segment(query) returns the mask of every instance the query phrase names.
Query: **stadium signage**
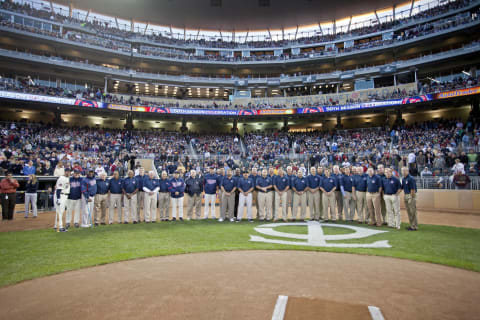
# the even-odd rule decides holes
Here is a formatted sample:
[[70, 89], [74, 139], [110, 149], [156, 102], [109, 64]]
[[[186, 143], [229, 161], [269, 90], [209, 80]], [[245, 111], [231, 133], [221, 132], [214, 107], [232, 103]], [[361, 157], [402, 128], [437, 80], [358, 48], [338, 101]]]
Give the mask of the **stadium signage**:
[[[313, 221], [308, 222], [294, 223], [274, 223], [261, 225], [253, 229], [257, 232], [272, 237], [292, 239], [297, 241], [291, 241], [279, 239], [265, 238], [261, 236], [250, 235], [250, 241], [277, 244], [302, 246], [323, 247], [350, 248], [392, 248], [387, 240], [376, 241], [372, 243], [349, 243], [327, 242], [328, 241], [350, 240], [355, 239], [361, 239], [388, 232], [386, 231], [375, 230], [367, 228], [348, 225], [321, 223]], [[308, 234], [300, 234], [277, 231], [273, 228], [283, 226], [308, 226]], [[327, 235], [324, 234], [323, 227], [339, 228], [353, 230], [354, 233]]]
[[31, 94], [15, 92], [4, 91], [0, 91], [0, 98], [4, 98], [18, 100], [32, 101], [37, 102], [41, 102], [59, 104], [70, 105], [74, 105], [76, 99], [56, 97], [40, 95]]
[[480, 92], [480, 85], [476, 87], [468, 88], [438, 93], [433, 97], [436, 99], [443, 99], [456, 97], [468, 95], [479, 94]]

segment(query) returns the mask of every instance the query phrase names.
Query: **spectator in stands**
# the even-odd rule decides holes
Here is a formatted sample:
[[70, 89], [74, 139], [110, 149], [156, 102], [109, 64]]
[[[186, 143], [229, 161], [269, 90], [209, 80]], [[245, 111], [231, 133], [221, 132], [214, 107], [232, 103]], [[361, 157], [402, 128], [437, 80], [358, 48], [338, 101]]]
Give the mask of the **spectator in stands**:
[[432, 172], [430, 171], [428, 167], [423, 167], [425, 168], [421, 171], [420, 175], [423, 179], [423, 177], [428, 177], [432, 176]]
[[456, 170], [453, 178], [453, 182], [455, 185], [455, 189], [459, 190], [466, 189], [468, 188], [470, 181], [469, 177], [467, 176], [463, 170]]

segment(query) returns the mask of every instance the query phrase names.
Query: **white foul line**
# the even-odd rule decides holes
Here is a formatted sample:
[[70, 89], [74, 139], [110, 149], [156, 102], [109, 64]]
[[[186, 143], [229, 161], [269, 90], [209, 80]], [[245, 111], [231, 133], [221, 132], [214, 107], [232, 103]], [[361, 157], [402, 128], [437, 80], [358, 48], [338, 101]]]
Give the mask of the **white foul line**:
[[272, 317], [272, 320], [283, 320], [284, 318], [285, 313], [288, 299], [288, 296], [279, 295], [277, 300]]
[[382, 314], [380, 309], [378, 307], [372, 306], [368, 306], [368, 309], [370, 313], [373, 320], [384, 320], [384, 318]]

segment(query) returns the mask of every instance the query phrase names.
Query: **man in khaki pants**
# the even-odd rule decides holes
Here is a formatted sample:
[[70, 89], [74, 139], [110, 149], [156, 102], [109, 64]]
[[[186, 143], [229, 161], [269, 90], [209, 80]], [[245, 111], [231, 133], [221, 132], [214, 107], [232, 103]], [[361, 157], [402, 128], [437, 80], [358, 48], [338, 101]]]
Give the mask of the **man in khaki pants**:
[[[97, 179], [97, 192], [95, 196], [94, 203], [94, 222], [96, 227], [100, 224], [105, 225], [106, 217], [106, 212], [108, 205], [109, 197], [108, 199], [109, 182], [106, 178], [107, 176], [105, 172], [102, 172], [99, 179]], [[99, 217], [100, 214], [100, 219]]]
[[259, 220], [266, 220], [264, 219], [270, 220], [272, 217], [272, 204], [271, 195], [273, 194], [268, 191], [273, 187], [272, 180], [268, 175], [268, 171], [263, 168], [261, 176], [257, 178], [256, 184], [256, 188], [258, 192], [259, 212], [258, 217]]
[[345, 220], [352, 222], [354, 218], [355, 212], [355, 207], [356, 201], [352, 195], [353, 189], [353, 177], [350, 172], [350, 168], [346, 167], [344, 170], [344, 174], [340, 177], [340, 187], [344, 200], [344, 204]]
[[341, 192], [339, 182], [342, 174], [338, 165], [334, 165], [336, 166], [333, 166], [333, 172], [331, 175], [332, 178], [336, 179], [336, 189], [334, 193], [335, 195], [336, 205], [338, 212], [338, 218], [339, 220], [343, 220], [343, 196]]
[[366, 197], [367, 183], [367, 175], [363, 171], [363, 167], [358, 166], [355, 171], [354, 180], [354, 184], [352, 189], [352, 193], [355, 200], [356, 200], [356, 204], [357, 218], [358, 223], [368, 223], [368, 219], [369, 217], [367, 207]]
[[308, 203], [310, 214], [310, 220], [314, 220], [318, 221], [320, 218], [320, 211], [321, 211], [319, 207], [320, 203], [320, 193], [319, 189], [320, 183], [320, 177], [317, 175], [316, 168], [312, 166], [310, 169], [310, 175], [307, 176], [308, 189], [307, 193], [308, 197]]
[[292, 188], [293, 183], [296, 178], [297, 177], [293, 174], [293, 170], [291, 166], [288, 166], [287, 169], [287, 174], [286, 176], [289, 181], [290, 188], [286, 191], [287, 195], [287, 205], [288, 203], [287, 210], [287, 215], [284, 219], [288, 219], [288, 208], [290, 208], [290, 212], [293, 218], [294, 211], [293, 210], [293, 196], [294, 192]]
[[[383, 196], [384, 194], [383, 195], [384, 190], [382, 188], [380, 200], [381, 213], [382, 217], [383, 225], [387, 225], [387, 220], [386, 216], [387, 212], [385, 200]], [[382, 181], [384, 177], [385, 179], [385, 168], [383, 164], [378, 164], [377, 169], [377, 174], [380, 178]]]
[[168, 221], [169, 219], [170, 194], [168, 190], [169, 186], [169, 184], [168, 175], [166, 171], [162, 171], [161, 176], [159, 180], [158, 206], [159, 212], [159, 219], [162, 221]]
[[[115, 171], [112, 178], [109, 181], [109, 190], [110, 194], [109, 199], [109, 224], [113, 224], [114, 218], [115, 208], [117, 211], [118, 219], [118, 223], [122, 223], [121, 219], [122, 217], [122, 179], [120, 179], [119, 172]], [[124, 218], [125, 221], [125, 215]]]
[[368, 210], [370, 215], [371, 221], [370, 225], [375, 225], [379, 227], [382, 226], [382, 220], [380, 198], [380, 194], [382, 190], [381, 185], [381, 181], [380, 177], [374, 174], [374, 170], [370, 167], [367, 171], [367, 191], [366, 198]]
[[[137, 206], [136, 211], [138, 221], [141, 222], [141, 207], [145, 211], [144, 207], [144, 199], [143, 182], [145, 178], [148, 178], [145, 174], [145, 169], [141, 166], [138, 171], [138, 175], [134, 177], [138, 180], [137, 181], [139, 191], [137, 193]], [[145, 220], [145, 216], [144, 215], [144, 219], [142, 220]]]
[[125, 210], [124, 215], [124, 224], [128, 224], [129, 218], [134, 224], [138, 223], [137, 208], [137, 204], [138, 180], [134, 176], [133, 170], [128, 170], [128, 177], [122, 181], [122, 191], [123, 193]]
[[293, 202], [292, 221], [296, 221], [299, 205], [301, 210], [300, 217], [301, 220], [305, 220], [306, 214], [306, 204], [307, 200], [306, 193], [308, 190], [308, 184], [307, 180], [303, 175], [303, 171], [299, 169], [297, 176], [293, 181], [292, 188], [294, 193], [293, 198]]
[[387, 211], [386, 215], [388, 226], [392, 228], [400, 229], [401, 220], [400, 209], [399, 195], [402, 190], [401, 183], [396, 177], [392, 176], [392, 169], [388, 168], [385, 171], [385, 176], [382, 180], [382, 188]]
[[186, 188], [184, 192], [188, 194], [187, 207], [187, 220], [192, 219], [193, 215], [193, 211], [195, 211], [195, 218], [200, 220], [201, 214], [201, 207], [203, 187], [203, 179], [197, 177], [196, 170], [190, 170], [190, 176], [185, 181]]
[[[256, 209], [256, 213], [257, 219], [259, 215], [258, 196], [258, 190], [255, 188], [257, 179], [260, 177], [260, 176], [256, 167], [254, 167], [251, 169], [251, 173], [248, 177], [252, 179], [254, 185], [254, 189], [252, 192], [252, 205], [254, 205]], [[242, 176], [236, 176], [237, 183], [238, 181]], [[237, 192], [235, 193], [238, 193], [238, 189], [237, 187]], [[238, 210], [238, 205], [237, 208]]]
[[417, 188], [415, 179], [409, 174], [409, 169], [406, 167], [402, 167], [401, 171], [403, 176], [402, 183], [402, 188], [404, 192], [404, 199], [405, 205], [408, 215], [410, 226], [406, 229], [409, 231], [417, 231], [418, 229], [417, 213], [416, 204], [416, 196]]
[[222, 198], [221, 205], [221, 210], [220, 217], [218, 221], [222, 223], [225, 219], [229, 219], [231, 222], [235, 222], [234, 215], [235, 193], [236, 189], [237, 179], [233, 177], [232, 169], [228, 169], [227, 174], [222, 180], [220, 185]]
[[157, 194], [159, 190], [159, 181], [155, 177], [154, 171], [149, 171], [148, 176], [143, 182], [143, 190], [145, 194], [144, 197], [144, 212], [145, 220], [147, 223], [151, 221], [152, 223], [156, 223], [157, 209]]
[[278, 168], [278, 176], [275, 176], [273, 180], [273, 184], [275, 191], [274, 197], [275, 197], [275, 209], [273, 216], [274, 221], [278, 220], [279, 218], [284, 220], [286, 223], [287, 219], [287, 194], [290, 188], [290, 180], [285, 174], [282, 168]]
[[336, 201], [335, 194], [337, 182], [336, 182], [335, 178], [330, 175], [330, 169], [325, 168], [324, 172], [325, 176], [321, 181], [320, 186], [322, 193], [323, 215], [324, 214], [323, 218], [327, 223], [329, 219], [328, 213], [328, 209], [330, 206], [330, 218], [334, 223], [337, 219], [336, 212]]

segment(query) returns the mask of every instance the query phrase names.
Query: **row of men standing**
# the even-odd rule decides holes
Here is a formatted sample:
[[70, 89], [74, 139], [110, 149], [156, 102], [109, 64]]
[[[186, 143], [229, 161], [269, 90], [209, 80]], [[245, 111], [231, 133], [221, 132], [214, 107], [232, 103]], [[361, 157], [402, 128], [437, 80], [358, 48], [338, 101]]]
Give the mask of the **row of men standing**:
[[[176, 220], [178, 210], [178, 218], [183, 220], [183, 205], [184, 193], [188, 194], [187, 207], [188, 220], [195, 214], [196, 218], [201, 218], [201, 205], [203, 192], [205, 195], [204, 218], [216, 218], [215, 207], [217, 193], [220, 201], [220, 221], [227, 219], [239, 221], [243, 218], [245, 206], [247, 210], [247, 219], [252, 221], [252, 205], [254, 201], [257, 211], [257, 218], [262, 220], [279, 219], [287, 219], [289, 210], [294, 221], [297, 217], [300, 209], [300, 219], [305, 220], [307, 204], [310, 212], [310, 219], [315, 220], [319, 219], [336, 221], [338, 212], [338, 219], [342, 220], [345, 212], [345, 220], [354, 221], [356, 210], [358, 222], [380, 225], [385, 221], [389, 226], [399, 228], [400, 224], [399, 194], [403, 189], [406, 194], [406, 204], [411, 222], [411, 229], [417, 229], [416, 220], [415, 199], [416, 187], [415, 182], [406, 169], [402, 183], [391, 175], [390, 169], [384, 174], [381, 165], [377, 170], [378, 175], [370, 168], [365, 175], [362, 167], [343, 168], [343, 174], [336, 165], [331, 174], [329, 169], [311, 167], [309, 176], [304, 177], [301, 170], [296, 176], [288, 166], [286, 174], [281, 168], [275, 176], [272, 170], [263, 170], [259, 176], [255, 167], [251, 172], [245, 169], [242, 176], [237, 170], [235, 177], [231, 170], [220, 169], [217, 175], [213, 167], [204, 177], [198, 177], [195, 171], [191, 171], [189, 177], [184, 181], [176, 171], [170, 180], [167, 173], [163, 171], [160, 179], [156, 179], [152, 171], [147, 176], [142, 169], [136, 177], [131, 170], [125, 179], [121, 179], [116, 171], [112, 179], [107, 180], [105, 174], [96, 180], [92, 171], [83, 180], [76, 171], [71, 178], [69, 171], [57, 181], [57, 214], [62, 214], [67, 206], [67, 229], [74, 213], [74, 226], [79, 227], [80, 212], [82, 212], [82, 227], [90, 226], [89, 218], [93, 209], [95, 224], [105, 224], [107, 206], [109, 210], [109, 223], [113, 223], [115, 210], [117, 211], [118, 223], [122, 222], [122, 206], [125, 207], [123, 223], [140, 223], [140, 210], [143, 205], [145, 222], [156, 222], [158, 208], [160, 212], [160, 220], [164, 221], [169, 219], [169, 207], [172, 207], [172, 220]], [[61, 185], [68, 186], [68, 190]]]

